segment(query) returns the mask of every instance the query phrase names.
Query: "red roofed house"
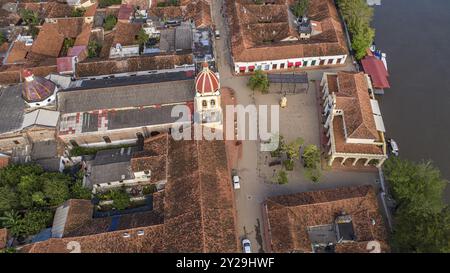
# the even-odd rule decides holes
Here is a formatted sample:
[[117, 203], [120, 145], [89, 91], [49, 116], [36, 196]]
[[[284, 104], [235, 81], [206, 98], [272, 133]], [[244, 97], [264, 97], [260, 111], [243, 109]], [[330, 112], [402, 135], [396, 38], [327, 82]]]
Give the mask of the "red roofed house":
[[217, 76], [213, 71], [209, 69], [208, 64], [206, 61], [203, 65], [203, 70], [197, 75], [195, 85], [195, 104], [194, 104], [196, 116], [195, 119], [198, 122], [211, 127], [216, 128], [221, 125], [222, 116], [222, 112], [220, 98], [220, 87], [219, 80]]
[[336, 159], [343, 165], [348, 162], [353, 166], [360, 164], [366, 166], [370, 164], [380, 167], [387, 157], [386, 152], [386, 144], [384, 134], [385, 130], [381, 114], [377, 100], [374, 99], [373, 92], [369, 77], [361, 72], [339, 72], [337, 73], [324, 73], [321, 84], [323, 103], [323, 115], [325, 122], [324, 126], [326, 133], [326, 146], [328, 150], [328, 163], [330, 167]]
[[372, 81], [373, 88], [380, 89], [390, 88], [388, 77], [389, 76], [385, 66], [384, 65], [382, 61], [374, 56], [367, 56], [361, 61], [365, 73], [369, 75]]
[[342, 25], [335, 6], [333, 0], [310, 0], [307, 17], [296, 18], [290, 8], [291, 1], [273, 1], [266, 5], [255, 5], [254, 1], [238, 0], [226, 0], [227, 16], [230, 23], [231, 49], [235, 74], [250, 72], [259, 69], [266, 71], [325, 66], [344, 64], [348, 55], [348, 51], [345, 40]]
[[118, 21], [128, 22], [132, 19], [134, 10], [134, 8], [132, 5], [128, 4], [122, 4], [120, 7], [118, 15]]
[[264, 237], [268, 252], [327, 253], [373, 253], [388, 252], [390, 248], [387, 242], [387, 235], [382, 216], [379, 211], [379, 207], [374, 187], [367, 185], [352, 187], [345, 187], [334, 189], [309, 192], [303, 192], [286, 195], [269, 197], [263, 204], [263, 217]]

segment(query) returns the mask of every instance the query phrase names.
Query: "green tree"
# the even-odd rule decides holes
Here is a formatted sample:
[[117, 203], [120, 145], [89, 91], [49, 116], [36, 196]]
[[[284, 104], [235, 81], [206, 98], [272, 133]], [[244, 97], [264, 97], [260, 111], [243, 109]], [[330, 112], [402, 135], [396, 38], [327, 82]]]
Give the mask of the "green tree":
[[373, 18], [373, 8], [368, 6], [365, 0], [338, 0], [339, 7], [344, 18], [350, 31], [354, 31], [358, 29], [362, 26], [369, 26]]
[[142, 50], [145, 44], [149, 39], [150, 38], [148, 34], [146, 33], [144, 29], [140, 29], [140, 31], [138, 33], [137, 38], [137, 42], [139, 43], [141, 50]]
[[84, 8], [75, 8], [72, 10], [71, 17], [82, 17], [86, 11], [86, 9]]
[[358, 59], [362, 59], [366, 54], [366, 50], [373, 42], [375, 30], [369, 26], [373, 17], [373, 9], [367, 5], [365, 0], [339, 0], [338, 4], [345, 21], [347, 23], [348, 29], [351, 35], [352, 47], [355, 53], [355, 57]]
[[90, 200], [92, 196], [92, 194], [90, 190], [84, 187], [83, 186], [81, 181], [78, 181], [74, 183], [71, 188], [71, 198], [76, 199], [83, 199]]
[[37, 205], [39, 206], [43, 206], [47, 205], [47, 202], [45, 200], [45, 196], [43, 192], [39, 191], [38, 192], [34, 192], [32, 195], [32, 203]]
[[392, 245], [395, 250], [401, 252], [450, 252], [450, 211], [449, 207], [445, 205], [442, 199], [444, 188], [447, 183], [441, 176], [440, 171], [429, 162], [417, 163], [395, 157], [390, 157], [383, 166], [384, 172], [386, 179], [389, 183], [392, 194], [397, 203], [397, 205], [394, 215], [395, 220], [394, 231], [392, 238]]
[[272, 143], [276, 143], [276, 139], [278, 138], [278, 145], [275, 150], [271, 151], [271, 156], [274, 157], [280, 157], [282, 153], [285, 153], [286, 149], [286, 144], [282, 135], [278, 134], [274, 134], [273, 136], [272, 134], [271, 141]]
[[413, 213], [403, 212], [396, 213], [394, 231], [392, 238], [392, 245], [393, 249], [399, 252], [404, 253], [414, 252], [419, 253], [450, 253], [450, 213], [449, 208], [446, 208], [437, 213], [431, 213], [423, 215], [417, 215]]
[[24, 235], [24, 236], [36, 234], [46, 227], [51, 224], [51, 221], [53, 217], [53, 213], [51, 211], [35, 210], [31, 210], [33, 211], [28, 211], [20, 221], [20, 234], [18, 235]]
[[297, 160], [300, 156], [300, 149], [304, 142], [304, 141], [301, 137], [297, 138], [292, 142], [287, 145], [286, 146], [286, 153], [289, 159]]
[[293, 14], [297, 17], [300, 17], [306, 15], [309, 7], [309, 0], [297, 0], [292, 7]]
[[88, 44], [88, 58], [91, 58], [98, 57], [100, 52], [101, 47], [100, 46], [97, 42], [93, 41], [90, 41]]
[[100, 8], [104, 8], [112, 5], [119, 5], [121, 4], [121, 0], [99, 0], [99, 6]]
[[69, 48], [73, 47], [75, 43], [75, 39], [73, 38], [65, 38], [63, 42], [62, 54], [63, 56], [67, 55], [67, 53], [69, 49]]
[[320, 168], [316, 167], [317, 168], [306, 168], [304, 174], [305, 178], [309, 179], [310, 180], [315, 183], [319, 182], [321, 176], [321, 172]]
[[39, 24], [39, 20], [38, 13], [31, 10], [25, 9], [24, 9], [20, 11], [20, 16], [25, 23], [29, 26], [35, 26]]
[[257, 69], [254, 74], [250, 77], [247, 85], [253, 90], [257, 90], [264, 94], [269, 92], [269, 81], [267, 75], [264, 73], [259, 69]]
[[126, 209], [130, 204], [131, 203], [129, 195], [126, 192], [123, 188], [121, 189], [113, 189], [109, 194], [110, 197], [113, 202], [113, 205], [116, 209], [121, 210]]
[[105, 22], [103, 26], [104, 30], [108, 31], [113, 29], [117, 22], [117, 18], [113, 15], [109, 15], [105, 18]]
[[48, 204], [51, 206], [56, 206], [61, 204], [65, 202], [70, 197], [69, 194], [69, 189], [66, 181], [63, 180], [57, 177], [49, 177], [45, 182], [44, 184], [43, 191], [46, 199], [48, 200]]
[[42, 182], [38, 175], [34, 174], [30, 174], [28, 175], [21, 175], [19, 184], [17, 186], [17, 190], [19, 194], [19, 199], [20, 205], [24, 208], [29, 208], [33, 207], [33, 201], [32, 197], [33, 193], [41, 190], [42, 186]]
[[395, 157], [391, 157], [385, 162], [383, 167], [386, 179], [388, 180], [392, 190], [393, 197], [397, 201], [399, 208], [407, 213], [413, 213], [417, 215], [424, 215], [430, 213], [438, 213], [443, 209], [444, 205], [442, 200], [443, 192], [447, 182], [441, 178], [440, 171], [429, 162], [420, 163], [418, 164]]
[[352, 39], [352, 47], [355, 52], [355, 57], [359, 60], [363, 58], [366, 54], [366, 49], [370, 47], [372, 45], [375, 34], [375, 33], [374, 29], [373, 29], [368, 26], [364, 26], [359, 29], [353, 32]]
[[288, 177], [286, 171], [282, 170], [279, 170], [277, 174], [277, 183], [280, 184], [287, 184], [288, 182]]
[[0, 216], [2, 211], [5, 211], [13, 209], [17, 207], [19, 203], [18, 200], [17, 194], [15, 192], [11, 187], [7, 186], [3, 186], [1, 187], [0, 188]]
[[305, 168], [316, 168], [319, 163], [320, 165], [320, 151], [318, 147], [315, 145], [311, 144], [307, 146], [306, 146], [302, 155], [303, 160]]
[[320, 149], [315, 145], [311, 144], [306, 147], [305, 148], [303, 153], [302, 156], [305, 169], [305, 173], [304, 174], [307, 179], [309, 179], [314, 182], [318, 182], [320, 178], [321, 174], [320, 167]]
[[0, 44], [1, 46], [4, 42], [8, 41], [7, 40], [3, 33], [1, 31], [0, 33]]
[[0, 222], [2, 226], [6, 228], [11, 229], [20, 224], [21, 217], [17, 211], [11, 210], [12, 211], [8, 211], [4, 212], [3, 216], [0, 217]]

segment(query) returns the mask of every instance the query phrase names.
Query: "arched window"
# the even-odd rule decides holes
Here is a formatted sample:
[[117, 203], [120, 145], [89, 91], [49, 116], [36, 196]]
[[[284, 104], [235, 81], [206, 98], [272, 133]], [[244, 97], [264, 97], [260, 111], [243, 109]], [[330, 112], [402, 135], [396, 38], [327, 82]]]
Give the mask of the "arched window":
[[206, 100], [202, 100], [202, 107], [205, 108], [207, 107], [207, 101]]
[[216, 102], [215, 101], [213, 98], [210, 102], [211, 107], [215, 107]]

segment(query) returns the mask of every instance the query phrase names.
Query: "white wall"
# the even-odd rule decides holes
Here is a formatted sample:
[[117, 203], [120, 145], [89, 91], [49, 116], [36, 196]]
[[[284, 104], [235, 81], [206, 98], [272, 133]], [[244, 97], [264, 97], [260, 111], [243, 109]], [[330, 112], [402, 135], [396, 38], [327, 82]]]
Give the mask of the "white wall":
[[[240, 67], [246, 67], [245, 72], [249, 72], [248, 67], [251, 66], [255, 66], [255, 71], [260, 66], [262, 70], [267, 71], [276, 70], [280, 70], [281, 64], [285, 64], [283, 69], [288, 69], [288, 62], [294, 63], [294, 66], [289, 68], [294, 68], [296, 62], [301, 62], [301, 66], [297, 68], [311, 67], [318, 66], [321, 60], [326, 60], [325, 65], [344, 64], [346, 59], [347, 55], [338, 55], [336, 56], [313, 57], [303, 58], [297, 58], [278, 60], [265, 61], [251, 62], [235, 62], [235, 74], [243, 73], [240, 71]], [[275, 69], [273, 69], [273, 65], [277, 65]], [[341, 59], [340, 63], [336, 62]], [[312, 64], [314, 60], [314, 66]], [[306, 66], [304, 65], [306, 62]]]

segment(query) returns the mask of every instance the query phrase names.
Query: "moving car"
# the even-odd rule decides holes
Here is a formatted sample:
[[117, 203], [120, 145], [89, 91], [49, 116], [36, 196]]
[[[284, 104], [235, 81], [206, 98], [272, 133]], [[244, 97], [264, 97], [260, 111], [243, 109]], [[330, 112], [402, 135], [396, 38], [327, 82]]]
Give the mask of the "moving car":
[[251, 253], [251, 244], [250, 240], [246, 239], [243, 239], [242, 242], [243, 252], [246, 253]]
[[218, 39], [216, 40], [220, 39], [220, 34], [219, 30], [215, 30], [215, 39]]
[[390, 149], [391, 154], [395, 155], [396, 156], [400, 155], [399, 154], [399, 149], [397, 143], [392, 139], [390, 139], [387, 141]]

